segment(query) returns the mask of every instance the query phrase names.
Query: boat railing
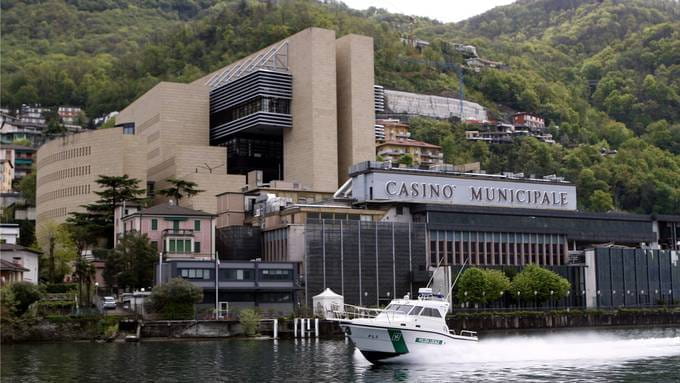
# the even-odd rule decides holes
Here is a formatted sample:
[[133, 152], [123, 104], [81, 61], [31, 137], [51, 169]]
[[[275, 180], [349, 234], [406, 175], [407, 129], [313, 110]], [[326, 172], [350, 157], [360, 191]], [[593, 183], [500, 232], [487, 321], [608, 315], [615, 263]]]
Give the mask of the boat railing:
[[352, 305], [348, 304], [344, 304], [342, 308], [338, 305], [331, 305], [331, 312], [332, 316], [336, 319], [365, 319], [374, 318], [385, 311], [385, 310], [377, 308], [371, 308]]

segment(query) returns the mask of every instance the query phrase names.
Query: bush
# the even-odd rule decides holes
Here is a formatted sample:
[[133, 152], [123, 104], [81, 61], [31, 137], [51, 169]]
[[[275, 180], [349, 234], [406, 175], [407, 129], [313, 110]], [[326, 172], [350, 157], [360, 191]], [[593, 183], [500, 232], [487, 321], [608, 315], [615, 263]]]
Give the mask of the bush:
[[545, 269], [533, 264], [527, 266], [519, 273], [514, 278], [511, 285], [511, 291], [513, 296], [518, 297], [518, 291], [520, 300], [536, 300], [537, 303], [542, 303], [554, 298], [560, 298], [565, 297], [571, 286], [568, 280], [549, 270]]
[[203, 300], [203, 294], [202, 289], [181, 278], [175, 278], [164, 284], [155, 287], [150, 296], [151, 306], [154, 311], [162, 314], [167, 319], [192, 319], [194, 316], [194, 304], [199, 303]]
[[258, 325], [261, 318], [260, 314], [256, 310], [250, 309], [245, 309], [240, 311], [239, 316], [239, 320], [244, 332], [245, 336], [253, 336], [257, 335]]
[[457, 297], [459, 301], [464, 302], [479, 303], [481, 304], [494, 301], [500, 298], [503, 292], [507, 290], [510, 286], [510, 281], [502, 271], [476, 268], [470, 268], [463, 273], [458, 283], [457, 290]]
[[37, 285], [26, 282], [15, 282], [9, 286], [14, 298], [14, 306], [16, 315], [19, 316], [23, 315], [28, 309], [30, 305], [39, 300], [43, 297], [44, 293]]
[[67, 293], [73, 291], [77, 290], [78, 285], [75, 283], [49, 283], [45, 285], [45, 292], [49, 294]]

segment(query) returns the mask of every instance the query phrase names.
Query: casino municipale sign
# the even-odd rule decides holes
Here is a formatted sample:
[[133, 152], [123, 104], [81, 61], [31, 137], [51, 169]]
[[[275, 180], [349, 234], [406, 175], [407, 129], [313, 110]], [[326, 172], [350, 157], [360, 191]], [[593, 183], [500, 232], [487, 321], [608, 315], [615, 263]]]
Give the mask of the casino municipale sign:
[[471, 178], [388, 173], [375, 173], [355, 175], [352, 182], [352, 196], [359, 201], [378, 201], [383, 200], [422, 203], [440, 203], [456, 205], [521, 208], [563, 210], [576, 210], [576, 191], [574, 185], [550, 183], [503, 181], [472, 177]]

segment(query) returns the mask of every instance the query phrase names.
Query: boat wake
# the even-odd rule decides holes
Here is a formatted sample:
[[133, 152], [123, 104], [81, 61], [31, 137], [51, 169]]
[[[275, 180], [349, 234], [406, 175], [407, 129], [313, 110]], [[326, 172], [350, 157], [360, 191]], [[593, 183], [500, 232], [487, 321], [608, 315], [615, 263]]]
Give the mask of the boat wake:
[[[423, 364], [455, 363], [464, 369], [466, 365], [478, 369], [481, 364], [488, 368], [493, 366], [551, 364], [569, 364], [571, 360], [576, 365], [607, 363], [614, 360], [626, 360], [680, 355], [680, 328], [651, 338], [648, 334], [619, 336], [600, 332], [582, 332], [566, 334], [555, 334], [531, 336], [509, 336], [498, 338], [482, 338], [478, 343], [466, 342], [456, 342], [434, 352], [415, 352], [387, 360], [386, 363]], [[361, 358], [357, 351], [355, 357]]]

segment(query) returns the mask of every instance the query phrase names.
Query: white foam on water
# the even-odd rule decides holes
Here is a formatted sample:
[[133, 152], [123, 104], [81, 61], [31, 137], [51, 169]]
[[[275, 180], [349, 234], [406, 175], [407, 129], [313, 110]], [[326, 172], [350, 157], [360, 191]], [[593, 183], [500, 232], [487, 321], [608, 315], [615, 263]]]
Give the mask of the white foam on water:
[[[503, 368], [509, 366], [559, 365], [563, 366], [574, 365], [582, 366], [637, 359], [680, 355], [680, 335], [668, 337], [645, 337], [641, 333], [639, 338], [630, 338], [608, 334], [584, 332], [580, 333], [534, 336], [511, 336], [500, 338], [481, 339], [478, 343], [468, 342], [454, 342], [437, 349], [422, 350], [387, 360], [388, 363], [418, 364], [457, 364], [464, 369], [491, 368]], [[364, 359], [357, 350], [355, 359]]]

